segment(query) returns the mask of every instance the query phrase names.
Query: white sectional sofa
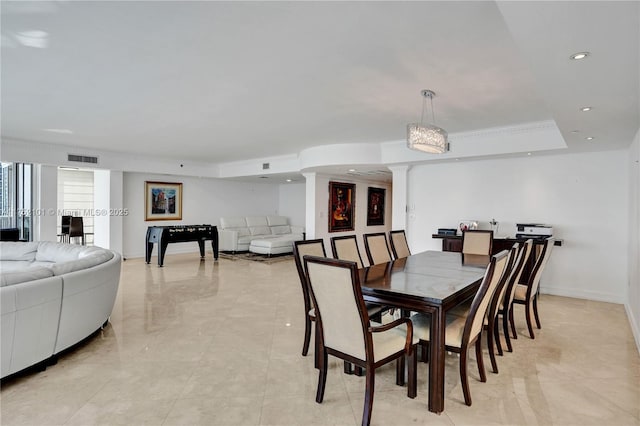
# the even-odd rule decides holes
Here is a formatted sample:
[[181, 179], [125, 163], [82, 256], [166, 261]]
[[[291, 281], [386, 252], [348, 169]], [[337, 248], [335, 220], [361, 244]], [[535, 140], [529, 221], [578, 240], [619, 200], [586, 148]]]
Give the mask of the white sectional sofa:
[[52, 357], [89, 336], [107, 322], [112, 312], [119, 284], [122, 257], [117, 253], [106, 249], [51, 242], [0, 242], [0, 260], [1, 372], [2, 378], [39, 363], [45, 364]]
[[304, 228], [299, 226], [291, 226], [285, 216], [249, 216], [245, 217], [220, 217], [219, 238], [219, 247], [221, 251], [237, 252], [248, 251], [269, 255], [293, 252], [293, 242], [304, 239]]

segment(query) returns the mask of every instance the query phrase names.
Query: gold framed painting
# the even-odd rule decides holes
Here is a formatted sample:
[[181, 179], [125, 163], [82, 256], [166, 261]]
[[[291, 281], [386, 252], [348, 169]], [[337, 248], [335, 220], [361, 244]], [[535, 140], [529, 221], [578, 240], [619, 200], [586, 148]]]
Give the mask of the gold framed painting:
[[329, 217], [328, 232], [335, 232], [350, 231], [354, 230], [355, 212], [355, 184], [335, 182], [329, 182]]
[[168, 220], [182, 220], [182, 183], [145, 181], [145, 221]]

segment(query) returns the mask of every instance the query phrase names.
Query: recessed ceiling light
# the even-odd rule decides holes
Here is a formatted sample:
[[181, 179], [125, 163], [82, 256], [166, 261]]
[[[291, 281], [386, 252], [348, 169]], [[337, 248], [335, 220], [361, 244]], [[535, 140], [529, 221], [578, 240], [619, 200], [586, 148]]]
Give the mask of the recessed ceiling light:
[[595, 138], [591, 136], [584, 138], [589, 141], [593, 140]]
[[591, 111], [593, 108], [589, 106], [586, 106], [579, 109], [583, 112]]
[[49, 128], [45, 129], [41, 129], [44, 131], [53, 133], [64, 134], [73, 134], [73, 131], [69, 129]]
[[578, 130], [573, 130], [570, 132], [575, 134], [581, 132]]
[[527, 155], [530, 156], [533, 154], [530, 152], [528, 152]]
[[286, 182], [292, 182], [292, 179], [286, 179]]
[[356, 172], [356, 169], [348, 169], [348, 172]]
[[584, 59], [590, 55], [590, 53], [588, 52], [579, 52], [570, 56], [570, 59], [575, 60], [579, 60]]
[[23, 31], [15, 34], [14, 36], [17, 41], [24, 46], [28, 47], [39, 48], [47, 48], [49, 43], [49, 35], [47, 32], [39, 30], [30, 30], [28, 31]]

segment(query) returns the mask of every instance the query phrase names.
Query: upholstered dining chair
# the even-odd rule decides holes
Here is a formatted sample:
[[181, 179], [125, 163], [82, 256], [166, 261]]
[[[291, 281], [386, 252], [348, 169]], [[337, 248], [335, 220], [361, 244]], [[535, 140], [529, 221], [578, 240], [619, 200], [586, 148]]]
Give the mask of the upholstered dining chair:
[[[445, 337], [445, 346], [448, 351], [455, 352], [460, 354], [459, 366], [460, 376], [464, 396], [465, 404], [470, 406], [472, 402], [469, 386], [467, 370], [467, 353], [471, 345], [475, 345], [476, 357], [481, 382], [486, 382], [486, 375], [484, 367], [481, 340], [485, 317], [490, 303], [497, 287], [501, 280], [507, 265], [508, 251], [504, 250], [492, 256], [486, 268], [484, 276], [477, 292], [472, 301], [470, 310], [466, 316], [461, 316], [453, 314], [446, 314]], [[428, 345], [430, 338], [430, 315], [419, 313], [411, 317], [414, 329], [414, 333], [419, 339], [421, 344]]]
[[532, 325], [532, 314], [534, 315], [536, 323], [538, 329], [542, 328], [541, 327], [537, 305], [539, 282], [549, 259], [555, 243], [555, 238], [550, 238], [545, 240], [542, 245], [540, 253], [537, 257], [535, 264], [526, 284], [517, 284], [513, 301], [514, 304], [520, 304], [525, 305], [525, 313], [527, 325], [531, 339], [535, 339], [535, 336]]
[[366, 253], [370, 265], [372, 265], [389, 262], [393, 260], [393, 258], [388, 246], [386, 234], [382, 232], [380, 233], [371, 233], [363, 235]]
[[493, 231], [489, 230], [468, 230], [463, 232], [462, 237], [462, 251], [463, 255], [482, 256], [492, 255]]
[[[295, 241], [293, 246], [294, 258], [302, 289], [305, 313], [305, 331], [302, 352], [303, 357], [307, 355], [310, 343], [312, 323], [316, 318], [315, 311], [313, 308], [308, 285], [306, 281], [306, 272], [304, 269], [303, 256], [310, 255], [322, 257], [326, 257], [326, 253], [323, 240], [321, 239], [313, 239], [311, 240], [305, 240]], [[318, 351], [316, 347], [315, 351], [316, 357], [316, 368], [318, 365]], [[316, 346], [319, 344], [317, 339], [318, 335], [316, 333]]]
[[75, 238], [80, 238], [81, 244], [85, 246], [85, 236], [83, 222], [83, 217], [71, 217], [69, 228], [69, 243]]
[[[328, 366], [328, 355], [332, 355], [362, 367], [366, 370], [365, 396], [362, 420], [362, 425], [369, 425], [371, 420], [375, 385], [375, 370], [394, 360], [408, 358], [408, 397], [415, 398], [417, 389], [416, 378], [416, 359], [414, 345], [418, 342], [413, 336], [411, 321], [407, 318], [401, 318], [383, 325], [373, 325], [370, 321], [363, 297], [356, 262], [309, 256], [303, 258], [313, 302], [316, 309], [316, 324], [322, 335], [322, 352], [316, 397], [316, 402], [322, 403], [325, 389]], [[404, 363], [397, 362], [396, 382], [404, 381]], [[401, 381], [399, 375], [403, 376]]]
[[408, 257], [411, 253], [407, 242], [406, 235], [404, 230], [389, 231], [389, 238], [392, 252], [395, 260], [396, 259]]
[[[503, 332], [508, 352], [513, 352], [509, 330], [509, 324], [511, 324], [512, 330], [516, 339], [517, 337], [513, 316], [513, 312], [512, 305], [515, 294], [516, 286], [519, 282], [522, 276], [524, 270], [524, 266], [532, 253], [533, 239], [529, 239], [520, 245], [518, 256], [515, 263], [513, 273], [507, 283], [507, 287], [503, 302], [497, 312], [498, 316], [502, 315]], [[498, 353], [502, 355], [502, 348], [498, 344]]]
[[337, 259], [346, 260], [356, 262], [359, 269], [364, 266], [355, 235], [350, 235], [346, 236], [339, 236], [330, 238], [333, 257]]

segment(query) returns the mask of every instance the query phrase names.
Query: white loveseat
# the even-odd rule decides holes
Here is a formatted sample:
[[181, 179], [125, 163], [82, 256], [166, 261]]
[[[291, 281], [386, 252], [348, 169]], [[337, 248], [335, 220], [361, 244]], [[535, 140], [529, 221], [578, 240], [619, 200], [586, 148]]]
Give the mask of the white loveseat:
[[0, 242], [1, 378], [40, 363], [44, 366], [50, 358], [91, 335], [108, 321], [114, 305], [120, 279], [121, 257], [118, 253], [105, 249], [52, 242]]
[[271, 255], [276, 254], [289, 253], [293, 251], [293, 242], [304, 239], [304, 228], [299, 226], [291, 226], [285, 216], [250, 216], [246, 217], [220, 217], [219, 237], [219, 247], [221, 251], [237, 252], [250, 251], [255, 253]]

